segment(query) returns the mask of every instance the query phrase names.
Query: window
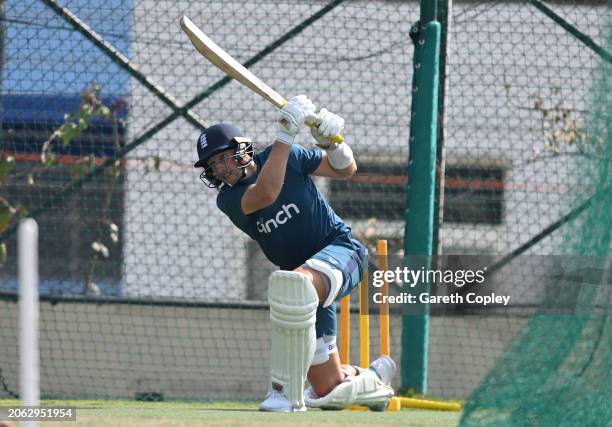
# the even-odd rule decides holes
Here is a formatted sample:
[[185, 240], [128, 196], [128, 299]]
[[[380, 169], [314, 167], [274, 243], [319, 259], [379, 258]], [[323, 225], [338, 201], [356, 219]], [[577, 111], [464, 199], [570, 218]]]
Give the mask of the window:
[[[408, 181], [405, 164], [386, 164], [380, 162], [359, 163], [359, 173], [347, 180], [331, 180], [329, 191], [330, 204], [342, 218], [353, 219], [403, 220], [405, 215], [405, 188]], [[504, 170], [499, 166], [456, 166], [446, 166], [444, 196], [444, 222], [453, 223], [484, 224], [501, 224], [503, 220]]]
[[444, 206], [443, 212], [444, 222], [453, 223], [488, 224], [497, 225], [503, 222], [504, 172], [501, 167], [475, 166], [447, 166], [445, 173]]
[[330, 203], [338, 215], [344, 218], [359, 219], [376, 218], [380, 220], [400, 220], [404, 218], [405, 202], [405, 188], [407, 181], [405, 166], [401, 164], [372, 163], [358, 164], [358, 171], [356, 175], [346, 180], [331, 180], [329, 192]]

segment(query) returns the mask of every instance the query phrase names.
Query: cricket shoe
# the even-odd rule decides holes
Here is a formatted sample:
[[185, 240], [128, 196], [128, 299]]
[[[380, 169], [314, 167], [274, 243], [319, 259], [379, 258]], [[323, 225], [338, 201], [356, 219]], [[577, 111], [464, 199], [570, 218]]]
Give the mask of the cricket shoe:
[[369, 369], [375, 372], [380, 379], [386, 386], [390, 386], [392, 380], [395, 375], [396, 371], [396, 364], [389, 356], [383, 355], [371, 363]]
[[306, 411], [305, 405], [300, 408], [294, 408], [288, 398], [283, 394], [275, 390], [271, 390], [266, 396], [266, 399], [261, 403], [259, 409], [260, 411], [277, 412], [289, 413], [290, 412], [299, 412]]

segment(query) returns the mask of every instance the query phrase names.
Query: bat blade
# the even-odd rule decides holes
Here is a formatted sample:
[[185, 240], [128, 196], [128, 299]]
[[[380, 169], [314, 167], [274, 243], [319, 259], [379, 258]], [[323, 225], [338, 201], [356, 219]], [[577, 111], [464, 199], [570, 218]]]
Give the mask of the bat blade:
[[286, 99], [252, 73], [204, 34], [188, 17], [183, 16], [180, 21], [181, 27], [197, 50], [214, 65], [231, 77], [266, 99], [278, 108], [282, 108], [287, 103]]
[[[282, 108], [288, 101], [272, 88], [262, 81], [204, 34], [188, 17], [183, 16], [180, 21], [181, 28], [186, 34], [198, 52], [203, 55], [206, 59], [229, 76], [244, 85], [270, 102], [278, 108]], [[337, 135], [332, 138], [334, 143], [339, 144], [344, 141], [343, 135]]]

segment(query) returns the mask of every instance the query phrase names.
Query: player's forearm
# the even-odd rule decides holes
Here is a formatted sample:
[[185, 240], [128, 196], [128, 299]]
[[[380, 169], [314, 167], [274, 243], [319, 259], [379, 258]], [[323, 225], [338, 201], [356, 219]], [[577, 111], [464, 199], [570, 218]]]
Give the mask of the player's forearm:
[[279, 142], [275, 142], [269, 156], [262, 168], [255, 185], [260, 196], [273, 203], [280, 193], [284, 182], [288, 158], [290, 151], [290, 146]]
[[[330, 163], [330, 168], [334, 170], [339, 178], [348, 178], [354, 175], [356, 175], [355, 174], [357, 170], [357, 166], [355, 160], [353, 160], [351, 164], [347, 167], [340, 169], [339, 169], [335, 167]], [[329, 158], [328, 161], [329, 163]]]
[[329, 169], [329, 173], [325, 175], [325, 169], [322, 170], [324, 176], [328, 176], [334, 178], [348, 178], [354, 175], [358, 169], [351, 149], [346, 142], [345, 142], [337, 146], [326, 150], [325, 149], [324, 160]]
[[290, 99], [287, 103], [279, 112], [279, 117], [277, 123], [277, 131], [273, 147], [267, 160], [263, 167], [255, 185], [258, 194], [264, 200], [273, 203], [280, 193], [284, 182], [288, 158], [291, 147], [297, 134], [307, 118], [314, 114], [316, 108], [312, 102], [304, 95], [299, 95]]

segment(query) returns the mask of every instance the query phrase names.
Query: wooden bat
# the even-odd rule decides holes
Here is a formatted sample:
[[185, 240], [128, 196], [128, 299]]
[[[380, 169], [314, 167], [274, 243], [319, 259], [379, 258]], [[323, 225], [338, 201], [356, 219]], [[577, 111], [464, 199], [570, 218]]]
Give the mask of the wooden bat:
[[[244, 85], [280, 109], [287, 103], [286, 99], [256, 76], [215, 43], [207, 36], [187, 17], [183, 16], [180, 21], [181, 28], [186, 34], [194, 46], [207, 60], [220, 69], [227, 75]], [[337, 144], [342, 143], [344, 139], [342, 135], [337, 135], [331, 139]]]

